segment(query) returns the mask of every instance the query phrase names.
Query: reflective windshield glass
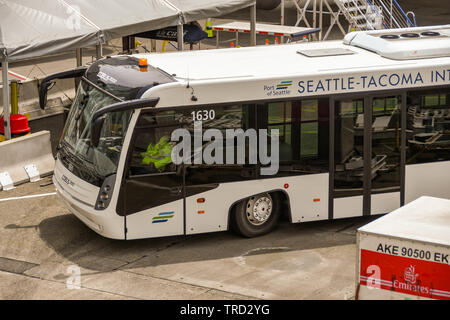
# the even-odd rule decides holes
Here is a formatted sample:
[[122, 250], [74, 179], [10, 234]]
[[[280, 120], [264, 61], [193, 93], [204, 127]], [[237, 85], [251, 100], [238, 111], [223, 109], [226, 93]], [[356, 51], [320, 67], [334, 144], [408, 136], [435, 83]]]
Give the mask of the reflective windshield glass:
[[64, 151], [68, 153], [76, 158], [76, 163], [81, 163], [85, 170], [99, 178], [103, 178], [116, 172], [124, 137], [126, 132], [131, 114], [131, 111], [123, 112], [114, 112], [106, 114], [104, 124], [102, 128], [100, 139], [98, 147], [93, 147], [90, 142], [92, 125], [91, 121], [94, 113], [98, 110], [104, 107], [118, 102], [118, 99], [100, 90], [83, 80], [79, 86], [75, 102], [74, 102], [67, 120], [63, 138]]

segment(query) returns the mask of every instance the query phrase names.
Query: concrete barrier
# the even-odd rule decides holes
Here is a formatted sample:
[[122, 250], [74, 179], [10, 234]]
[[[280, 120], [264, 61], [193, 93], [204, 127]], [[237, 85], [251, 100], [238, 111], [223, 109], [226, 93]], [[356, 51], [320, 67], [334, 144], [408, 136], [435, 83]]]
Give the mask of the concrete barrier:
[[[39, 173], [40, 178], [41, 177], [52, 174], [54, 169], [55, 160], [52, 154], [52, 151], [49, 131], [42, 131], [6, 141], [0, 143], [0, 174], [8, 172], [14, 185], [16, 185], [30, 181], [30, 177], [25, 168], [26, 165], [28, 169], [35, 167]], [[31, 173], [31, 179], [33, 180], [33, 173]], [[0, 184], [0, 190], [3, 188]]]

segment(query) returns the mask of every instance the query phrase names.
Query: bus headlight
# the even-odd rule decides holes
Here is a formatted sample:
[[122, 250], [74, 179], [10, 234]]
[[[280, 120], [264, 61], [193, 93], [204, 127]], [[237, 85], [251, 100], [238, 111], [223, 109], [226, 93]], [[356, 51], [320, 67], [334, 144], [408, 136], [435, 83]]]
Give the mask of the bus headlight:
[[100, 199], [103, 201], [107, 201], [109, 198], [109, 194], [107, 192], [103, 191], [100, 193]]
[[112, 193], [113, 193], [115, 180], [117, 175], [113, 174], [115, 175], [108, 176], [104, 181], [99, 191], [95, 207], [96, 210], [103, 210], [107, 208], [110, 202]]
[[102, 201], [98, 201], [96, 205], [96, 209], [101, 210], [106, 209], [105, 203]]

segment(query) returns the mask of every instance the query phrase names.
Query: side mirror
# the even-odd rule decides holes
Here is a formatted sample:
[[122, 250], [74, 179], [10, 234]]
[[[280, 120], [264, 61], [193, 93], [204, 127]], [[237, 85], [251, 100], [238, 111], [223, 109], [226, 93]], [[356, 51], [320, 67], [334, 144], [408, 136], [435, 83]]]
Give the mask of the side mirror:
[[47, 103], [47, 93], [50, 88], [55, 83], [53, 82], [47, 81], [49, 82], [42, 82], [39, 87], [39, 101], [40, 107], [43, 111], [44, 110]]
[[105, 118], [103, 115], [102, 117], [96, 118], [93, 122], [91, 134], [91, 145], [96, 147], [98, 146], [101, 134], [101, 132], [105, 119]]
[[54, 83], [53, 79], [63, 79], [81, 77], [87, 71], [87, 66], [78, 68], [53, 74], [44, 78], [39, 86], [39, 100], [40, 108], [44, 111], [47, 101], [47, 94], [48, 90], [52, 87]]

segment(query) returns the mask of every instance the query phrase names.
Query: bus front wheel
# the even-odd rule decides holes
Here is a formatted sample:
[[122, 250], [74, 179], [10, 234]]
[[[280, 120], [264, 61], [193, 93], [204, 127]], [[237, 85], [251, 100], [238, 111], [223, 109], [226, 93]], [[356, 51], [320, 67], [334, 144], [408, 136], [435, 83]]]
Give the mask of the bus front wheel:
[[276, 193], [262, 193], [264, 194], [255, 195], [241, 201], [234, 207], [232, 223], [235, 231], [248, 238], [255, 237], [268, 233], [274, 229], [278, 221], [280, 213], [280, 199]]

